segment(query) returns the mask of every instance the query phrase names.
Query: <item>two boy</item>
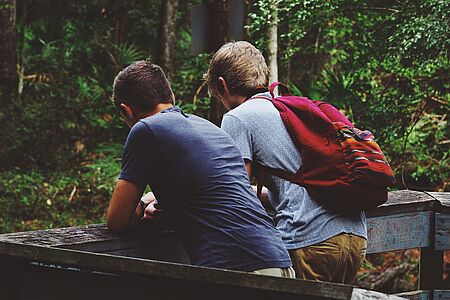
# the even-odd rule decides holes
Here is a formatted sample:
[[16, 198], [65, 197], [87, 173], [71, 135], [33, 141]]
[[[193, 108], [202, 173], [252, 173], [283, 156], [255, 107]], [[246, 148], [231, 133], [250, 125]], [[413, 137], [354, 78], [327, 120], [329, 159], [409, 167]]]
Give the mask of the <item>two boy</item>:
[[[277, 230], [273, 227], [272, 222], [253, 192], [245, 170], [241, 154], [230, 137], [210, 122], [196, 116], [183, 113], [174, 103], [174, 97], [168, 81], [160, 67], [145, 61], [139, 61], [129, 66], [116, 76], [113, 88], [114, 92], [113, 97], [116, 106], [120, 108], [125, 121], [131, 129], [125, 144], [121, 172], [111, 200], [107, 215], [107, 226], [114, 231], [122, 231], [133, 227], [143, 218], [156, 218], [159, 211], [164, 211], [164, 216], [176, 231], [192, 263], [200, 266], [222, 268], [291, 278], [295, 276], [288, 253]], [[147, 184], [152, 188], [153, 194], [141, 197]], [[158, 208], [154, 205], [157, 198]]]
[[[250, 184], [254, 163], [271, 168], [294, 172], [300, 167], [301, 157], [285, 128], [277, 111], [268, 100], [250, 99], [256, 95], [267, 92], [268, 80], [268, 69], [261, 53], [247, 41], [225, 44], [213, 57], [205, 78], [212, 93], [230, 110], [224, 117], [221, 127], [228, 135], [210, 123], [198, 117], [184, 114], [179, 108], [173, 106], [173, 94], [161, 69], [146, 62], [135, 63], [117, 75], [114, 85], [114, 101], [123, 112], [126, 123], [132, 128], [125, 145], [122, 170], [108, 210], [108, 226], [114, 230], [126, 229], [136, 224], [141, 217], [154, 218], [160, 211], [154, 207], [155, 199], [180, 236], [193, 264], [246, 271], [292, 278], [291, 258], [298, 278], [348, 283], [352, 281], [364, 258], [367, 237], [364, 213], [340, 214], [330, 211], [314, 200], [303, 187], [274, 176], [268, 176], [264, 183], [269, 190], [261, 196], [275, 209], [276, 231], [271, 225], [271, 220], [263, 209]], [[139, 204], [144, 188], [148, 183], [155, 195], [146, 196]]]

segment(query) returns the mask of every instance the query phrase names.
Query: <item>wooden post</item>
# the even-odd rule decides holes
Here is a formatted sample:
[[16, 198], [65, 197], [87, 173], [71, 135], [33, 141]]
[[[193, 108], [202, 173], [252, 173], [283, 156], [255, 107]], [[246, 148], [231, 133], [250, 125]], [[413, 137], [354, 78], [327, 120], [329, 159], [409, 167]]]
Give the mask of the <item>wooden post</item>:
[[421, 248], [420, 253], [419, 276], [419, 289], [424, 290], [434, 290], [439, 288], [442, 286], [443, 276], [443, 251], [435, 249], [435, 217], [431, 218], [430, 231], [431, 247]]
[[439, 289], [442, 285], [443, 277], [443, 251], [435, 250], [434, 247], [421, 248], [420, 258], [419, 273], [419, 289], [424, 290], [432, 290]]

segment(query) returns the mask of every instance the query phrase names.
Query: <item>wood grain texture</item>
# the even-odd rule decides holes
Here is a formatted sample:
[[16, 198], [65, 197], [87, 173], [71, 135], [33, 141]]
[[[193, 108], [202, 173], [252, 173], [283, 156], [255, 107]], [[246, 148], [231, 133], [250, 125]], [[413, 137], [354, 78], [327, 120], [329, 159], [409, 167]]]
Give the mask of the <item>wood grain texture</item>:
[[436, 199], [436, 200], [440, 202], [441, 206], [440, 211], [447, 213], [450, 213], [450, 193], [448, 192], [429, 192], [427, 193]]
[[435, 218], [435, 249], [438, 250], [450, 250], [450, 214], [436, 213]]
[[55, 247], [67, 245], [85, 244], [99, 241], [103, 242], [137, 238], [140, 235], [132, 234], [128, 236], [122, 235], [115, 235], [110, 232], [104, 224], [97, 224], [95, 225], [89, 225], [65, 228], [32, 231], [4, 234], [0, 235], [0, 241], [5, 242], [18, 243], [26, 245], [34, 245], [51, 246]]
[[440, 202], [430, 194], [424, 192], [405, 190], [398, 191], [388, 192], [388, 199], [386, 203], [382, 205], [375, 209], [366, 212], [366, 216], [384, 216], [393, 214], [422, 211], [431, 210], [435, 210], [440, 206]]
[[259, 291], [274, 292], [290, 295], [317, 297], [321, 297], [329, 299], [350, 299], [353, 287], [348, 285], [281, 278], [234, 271], [154, 261], [150, 260], [123, 257], [106, 254], [84, 252], [80, 251], [40, 246], [15, 244], [0, 242], [0, 252], [10, 257], [27, 261], [45, 262], [42, 266], [50, 267], [54, 265], [55, 269], [74, 272], [101, 273], [113, 274], [127, 278], [139, 278], [143, 280], [158, 280], [163, 282], [180, 281], [184, 284], [199, 284], [207, 286], [214, 285], [227, 286], [231, 288], [237, 288], [254, 289]]
[[[82, 226], [36, 231], [6, 234], [0, 235], [0, 241], [34, 245], [44, 245], [56, 247], [62, 247], [97, 252], [110, 251], [142, 247], [148, 245], [173, 243], [178, 240], [175, 234], [171, 231], [167, 231], [162, 232], [157, 228], [150, 226], [142, 226], [141, 229], [133, 233], [119, 235], [111, 233], [104, 224]], [[410, 212], [415, 212], [433, 210], [440, 205], [438, 199], [443, 201], [448, 198], [447, 193], [437, 193], [437, 194], [412, 191], [397, 191], [389, 193], [389, 198], [387, 203], [380, 207], [367, 213], [367, 217], [386, 216]], [[440, 197], [433, 198], [435, 195]]]
[[406, 213], [381, 217], [372, 217], [367, 219], [368, 235], [368, 244], [367, 253], [375, 253], [405, 249], [426, 247], [431, 246], [431, 220], [434, 213], [427, 211], [422, 212], [418, 212]]
[[157, 227], [144, 225], [137, 229], [136, 231], [122, 234], [114, 234], [107, 228], [105, 223], [72, 227], [23, 232], [4, 234], [0, 235], [0, 242], [18, 243], [26, 245], [37, 245], [76, 249], [95, 252], [99, 252], [110, 251], [133, 248], [150, 245], [155, 245], [177, 243], [178, 239], [176, 235], [173, 231], [166, 230], [162, 231]]

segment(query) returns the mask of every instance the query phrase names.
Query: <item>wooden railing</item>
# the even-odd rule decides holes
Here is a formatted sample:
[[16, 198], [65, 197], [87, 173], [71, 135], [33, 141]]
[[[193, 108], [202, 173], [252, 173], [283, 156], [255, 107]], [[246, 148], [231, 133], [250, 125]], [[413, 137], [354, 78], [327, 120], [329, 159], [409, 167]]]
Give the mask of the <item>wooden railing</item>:
[[373, 211], [367, 212], [368, 234], [368, 253], [376, 253], [415, 248], [420, 248], [419, 281], [419, 290], [400, 294], [403, 297], [414, 299], [450, 299], [450, 286], [445, 286], [443, 279], [443, 256], [445, 250], [450, 250], [450, 193], [439, 193], [408, 191], [397, 191], [389, 193], [389, 198], [387, 203]]
[[[143, 226], [133, 234], [123, 235], [112, 234], [103, 224], [86, 226], [16, 233], [0, 235], [0, 299], [131, 299], [135, 297], [144, 297], [152, 299], [281, 299], [386, 299], [396, 297], [362, 289], [347, 285], [278, 278], [233, 271], [199, 267], [189, 265], [189, 260], [175, 233], [150, 226]], [[388, 203], [368, 213], [368, 253], [375, 253], [414, 248], [421, 248], [419, 290], [397, 295], [413, 299], [450, 299], [450, 288], [443, 283], [443, 250], [450, 250], [450, 193], [429, 193], [409, 191], [390, 192]]]

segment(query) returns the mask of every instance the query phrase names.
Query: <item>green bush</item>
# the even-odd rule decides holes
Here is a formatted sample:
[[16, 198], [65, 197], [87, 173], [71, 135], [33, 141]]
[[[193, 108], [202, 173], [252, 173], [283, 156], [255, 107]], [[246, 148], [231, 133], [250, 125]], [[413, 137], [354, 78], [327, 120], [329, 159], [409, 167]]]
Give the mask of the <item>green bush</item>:
[[[281, 60], [280, 79], [289, 83], [293, 91], [313, 99], [329, 101], [344, 111], [357, 126], [372, 131], [390, 160], [398, 179], [397, 188], [449, 191], [448, 147], [449, 135], [448, 119], [450, 96], [450, 86], [448, 82], [450, 71], [450, 62], [448, 50], [450, 46], [448, 31], [450, 2], [434, 0], [409, 1], [373, 4], [366, 1], [343, 0], [323, 1], [318, 0], [302, 1], [288, 0], [279, 3]], [[269, 13], [269, 0], [258, 0], [250, 14], [251, 22], [248, 26], [252, 39], [264, 49], [266, 23]]]
[[[97, 0], [88, 2], [28, 0], [18, 2], [18, 49], [20, 69], [24, 71], [23, 92], [11, 106], [2, 106], [0, 113], [0, 160], [0, 208], [2, 212], [1, 232], [64, 226], [102, 221], [120, 165], [120, 153], [128, 131], [110, 100], [113, 77], [126, 65], [136, 60], [156, 57], [160, 1], [117, 1]], [[450, 94], [449, 74], [450, 70], [448, 29], [450, 2], [437, 0], [390, 2], [374, 4], [357, 0], [309, 1], [286, 0], [279, 3], [279, 59], [280, 79], [288, 83], [294, 93], [329, 101], [344, 111], [357, 126], [373, 131], [392, 164], [398, 179], [398, 188], [449, 191], [449, 130], [448, 121]], [[169, 74], [178, 105], [188, 112], [208, 118], [210, 100], [202, 76], [208, 66], [211, 53], [190, 56], [191, 35], [188, 2], [181, 1], [177, 15], [177, 40], [173, 53], [174, 70]], [[246, 37], [264, 51], [270, 0], [257, 0], [249, 9]], [[201, 3], [196, 0], [189, 4]]]
[[120, 156], [122, 145], [118, 144], [111, 146], [98, 148], [96, 153], [89, 153], [89, 160], [83, 162], [70, 171], [45, 173], [36, 169], [27, 171], [20, 169], [14, 169], [0, 173], [0, 210], [3, 216], [0, 225], [0, 233], [9, 232], [64, 227], [92, 223], [104, 222], [105, 214], [117, 176], [120, 171]]

